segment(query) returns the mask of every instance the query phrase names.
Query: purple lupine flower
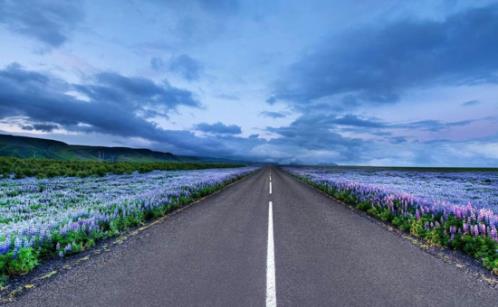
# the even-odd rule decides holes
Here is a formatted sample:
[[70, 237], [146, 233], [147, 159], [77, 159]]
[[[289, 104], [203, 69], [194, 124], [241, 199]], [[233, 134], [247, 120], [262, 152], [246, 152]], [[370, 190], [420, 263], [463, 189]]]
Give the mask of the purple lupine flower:
[[480, 229], [480, 233], [484, 235], [486, 235], [486, 226], [485, 224], [481, 224], [479, 225]]
[[477, 224], [475, 224], [471, 226], [472, 230], [472, 232], [473, 236], [477, 237], [479, 234], [479, 228]]

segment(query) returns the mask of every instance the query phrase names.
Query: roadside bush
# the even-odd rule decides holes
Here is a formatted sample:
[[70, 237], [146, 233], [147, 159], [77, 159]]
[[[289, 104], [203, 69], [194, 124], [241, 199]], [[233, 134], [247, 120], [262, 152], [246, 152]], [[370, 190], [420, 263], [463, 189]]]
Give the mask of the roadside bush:
[[31, 248], [21, 248], [16, 254], [11, 256], [6, 263], [6, 271], [11, 275], [22, 275], [27, 273], [31, 270], [38, 265], [38, 258], [36, 252]]

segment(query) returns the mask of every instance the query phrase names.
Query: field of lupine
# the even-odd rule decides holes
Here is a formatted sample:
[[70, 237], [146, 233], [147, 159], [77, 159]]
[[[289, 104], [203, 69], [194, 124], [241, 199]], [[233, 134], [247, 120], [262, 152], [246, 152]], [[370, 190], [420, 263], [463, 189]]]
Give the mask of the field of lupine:
[[286, 167], [285, 170], [334, 197], [406, 232], [437, 246], [444, 246], [462, 251], [476, 258], [486, 267], [498, 275], [498, 237], [497, 233], [498, 221], [498, 173], [491, 171], [430, 171], [348, 168], [292, 167]]
[[55, 256], [63, 257], [92, 247], [97, 240], [115, 235], [125, 229], [140, 224], [149, 219], [161, 216], [172, 210], [193, 200], [211, 193], [225, 185], [255, 170], [252, 166], [239, 168], [212, 169], [181, 171], [155, 171], [145, 174], [135, 173], [128, 175], [111, 175], [100, 177], [60, 177], [45, 179], [30, 178], [18, 179], [10, 178], [0, 179], [0, 275], [4, 279], [8, 276], [24, 274], [32, 270], [41, 260]]

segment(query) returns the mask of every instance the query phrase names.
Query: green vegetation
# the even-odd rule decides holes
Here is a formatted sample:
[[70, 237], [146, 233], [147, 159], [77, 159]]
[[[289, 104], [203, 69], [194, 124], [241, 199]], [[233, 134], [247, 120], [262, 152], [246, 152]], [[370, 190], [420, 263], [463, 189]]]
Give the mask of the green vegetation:
[[26, 159], [31, 158], [41, 159], [62, 160], [109, 161], [110, 162], [179, 162], [202, 163], [234, 163], [234, 161], [218, 158], [212, 158], [176, 155], [166, 152], [162, 152], [146, 149], [122, 147], [89, 146], [77, 145], [69, 145], [65, 143], [53, 140], [20, 136], [4, 135], [0, 134], [0, 156], [7, 157], [13, 157]]
[[[207, 180], [205, 185], [183, 188], [181, 193], [172, 197], [170, 201], [154, 207], [143, 207], [139, 210], [133, 211], [117, 206], [107, 208], [108, 213], [115, 217], [103, 220], [92, 227], [80, 228], [63, 232], [53, 229], [49, 239], [41, 242], [39, 238], [35, 239], [35, 244], [31, 247], [21, 247], [0, 255], [0, 288], [8, 282], [9, 277], [27, 274], [44, 261], [56, 257], [64, 257], [76, 254], [94, 247], [99, 240], [112, 238], [128, 230], [158, 218], [213, 193], [251, 173], [245, 172], [218, 182], [211, 182]], [[6, 243], [16, 246], [22, 244], [14, 237], [7, 237], [0, 235], [0, 247]]]
[[191, 161], [195, 160], [194, 158], [177, 156], [170, 153], [159, 152], [146, 149], [140, 149], [121, 147], [88, 146], [72, 145], [57, 141], [45, 139], [6, 135], [0, 135], [0, 156], [5, 156], [21, 158], [55, 159], [58, 160], [82, 160], [105, 161], [135, 161], [140, 162]]
[[212, 168], [226, 168], [243, 166], [240, 164], [218, 163], [196, 162], [116, 162], [94, 161], [76, 160], [72, 161], [43, 159], [23, 159], [7, 157], [0, 157], [0, 176], [6, 177], [13, 176], [17, 178], [32, 177], [45, 178], [61, 176], [76, 176], [80, 177], [95, 176], [103, 176], [107, 174], [128, 174], [136, 171], [142, 173], [149, 172], [155, 170], [186, 170]]
[[460, 232], [456, 230], [469, 227], [463, 219], [456, 217], [453, 213], [444, 218], [442, 213], [428, 213], [422, 214], [417, 218], [414, 211], [404, 215], [400, 213], [403, 206], [399, 201], [394, 201], [392, 207], [387, 207], [380, 203], [375, 203], [367, 201], [360, 201], [352, 191], [342, 190], [327, 184], [315, 182], [304, 176], [295, 176], [300, 180], [324, 192], [348, 205], [356, 208], [367, 213], [367, 214], [395, 227], [403, 232], [419, 238], [433, 246], [442, 246], [461, 251], [475, 258], [486, 268], [498, 276], [498, 242], [488, 236], [484, 237], [468, 232]]

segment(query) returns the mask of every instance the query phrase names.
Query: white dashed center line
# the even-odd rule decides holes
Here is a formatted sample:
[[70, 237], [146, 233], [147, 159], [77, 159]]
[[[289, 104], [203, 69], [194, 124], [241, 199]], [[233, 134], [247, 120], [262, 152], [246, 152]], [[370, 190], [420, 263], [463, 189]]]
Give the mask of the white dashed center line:
[[267, 264], [266, 287], [266, 307], [273, 307], [277, 306], [276, 295], [276, 283], [275, 272], [274, 249], [273, 221], [272, 201], [269, 201], [268, 231], [267, 257]]

